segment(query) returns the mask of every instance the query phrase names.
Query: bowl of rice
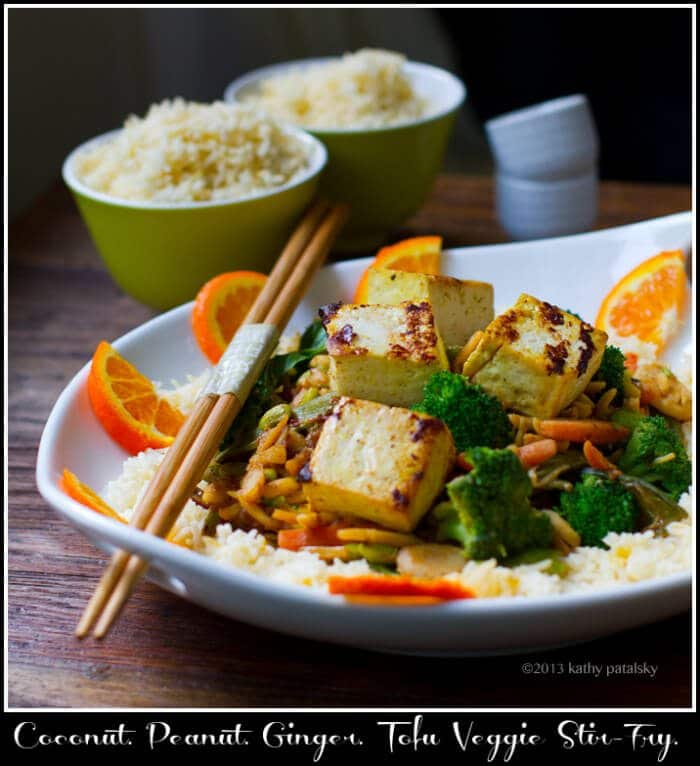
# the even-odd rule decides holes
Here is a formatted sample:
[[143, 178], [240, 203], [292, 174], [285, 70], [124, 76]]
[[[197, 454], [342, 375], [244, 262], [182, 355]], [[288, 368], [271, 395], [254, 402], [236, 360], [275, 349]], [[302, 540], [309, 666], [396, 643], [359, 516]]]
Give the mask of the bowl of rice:
[[192, 299], [203, 283], [218, 273], [241, 269], [267, 271], [275, 261], [298, 218], [314, 196], [328, 155], [322, 143], [306, 132], [282, 123], [251, 106], [222, 103], [202, 104], [176, 99], [153, 105], [144, 117], [129, 116], [123, 128], [91, 139], [74, 150], [63, 164], [63, 178], [73, 195], [94, 242], [114, 280], [127, 294], [156, 309], [167, 309]]
[[366, 49], [337, 58], [314, 58], [273, 65], [250, 72], [230, 84], [224, 94], [225, 101], [254, 105], [280, 120], [301, 127], [322, 141], [328, 150], [329, 160], [321, 182], [322, 193], [330, 198], [348, 202], [352, 208], [351, 217], [338, 243], [344, 250], [358, 252], [376, 247], [386, 238], [387, 234], [414, 213], [424, 201], [441, 166], [456, 114], [466, 95], [464, 84], [451, 73], [433, 66], [407, 61], [402, 55], [387, 51]]

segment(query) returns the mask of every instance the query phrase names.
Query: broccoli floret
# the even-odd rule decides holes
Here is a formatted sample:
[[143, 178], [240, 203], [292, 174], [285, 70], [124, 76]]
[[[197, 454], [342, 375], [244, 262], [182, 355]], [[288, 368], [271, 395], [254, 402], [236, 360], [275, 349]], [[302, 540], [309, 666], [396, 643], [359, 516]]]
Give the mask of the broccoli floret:
[[604, 381], [608, 390], [614, 388], [618, 391], [613, 404], [619, 404], [623, 401], [624, 393], [625, 356], [621, 350], [617, 347], [608, 345], [605, 349], [600, 366], [594, 378], [595, 380]]
[[593, 474], [584, 474], [583, 480], [575, 484], [571, 492], [560, 494], [560, 513], [579, 534], [583, 545], [588, 546], [606, 547], [602, 539], [610, 532], [631, 532], [636, 529], [639, 512], [635, 499], [619, 482]]
[[451, 502], [442, 504], [433, 511], [438, 520], [438, 539], [451, 539], [461, 543], [469, 559], [480, 560], [491, 558], [503, 559], [532, 548], [547, 548], [551, 546], [552, 532], [549, 516], [531, 507], [529, 498], [532, 492], [532, 484], [515, 453], [507, 449], [496, 450], [485, 447], [478, 447], [467, 450], [466, 457], [472, 468], [470, 472], [451, 481], [446, 487]]
[[652, 484], [658, 485], [676, 501], [688, 489], [692, 474], [691, 463], [680, 437], [661, 416], [641, 417], [634, 427], [624, 452], [618, 463], [620, 470], [632, 477], [640, 478]]
[[484, 391], [481, 386], [469, 383], [462, 375], [442, 370], [432, 375], [424, 386], [423, 399], [412, 408], [416, 411], [423, 412], [438, 418], [444, 422], [451, 431], [458, 452], [462, 452], [471, 446], [505, 447], [512, 439], [513, 428], [504, 409], [498, 400]]

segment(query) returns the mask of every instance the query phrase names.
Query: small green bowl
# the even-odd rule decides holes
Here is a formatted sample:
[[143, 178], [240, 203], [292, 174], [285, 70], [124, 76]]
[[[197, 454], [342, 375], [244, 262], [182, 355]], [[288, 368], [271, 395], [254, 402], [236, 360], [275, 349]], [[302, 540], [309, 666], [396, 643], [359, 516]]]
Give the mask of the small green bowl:
[[309, 169], [288, 184], [273, 190], [250, 195], [230, 201], [170, 203], [138, 202], [118, 199], [90, 189], [78, 180], [74, 172], [75, 156], [98, 143], [111, 140], [120, 131], [113, 131], [82, 144], [69, 155], [63, 166], [63, 179], [71, 191], [94, 242], [112, 277], [123, 290], [141, 302], [162, 311], [192, 299], [207, 280], [222, 272], [245, 269], [267, 272], [278, 257], [295, 224], [316, 193], [321, 173], [326, 164], [327, 153], [322, 143], [301, 130], [288, 127], [308, 147], [310, 159]]
[[[427, 196], [440, 169], [456, 115], [466, 96], [466, 88], [460, 80], [449, 72], [426, 64], [407, 62], [404, 67], [417, 93], [432, 103], [428, 115], [420, 119], [385, 128], [323, 129], [300, 126], [322, 141], [328, 150], [329, 160], [321, 181], [321, 193], [330, 199], [350, 203], [351, 216], [335, 248], [348, 252], [359, 252], [377, 248], [390, 232], [417, 211]], [[257, 90], [261, 81], [286, 72], [291, 68], [303, 68], [334, 59], [317, 58], [287, 62], [255, 70], [232, 82], [225, 90], [224, 100], [230, 102], [243, 101]]]

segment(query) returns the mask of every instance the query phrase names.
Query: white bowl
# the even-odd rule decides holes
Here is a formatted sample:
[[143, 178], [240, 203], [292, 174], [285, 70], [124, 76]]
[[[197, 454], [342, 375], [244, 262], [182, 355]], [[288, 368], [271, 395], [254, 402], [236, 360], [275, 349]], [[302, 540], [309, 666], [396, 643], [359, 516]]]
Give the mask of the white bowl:
[[[680, 573], [653, 580], [576, 593], [533, 598], [482, 598], [427, 608], [386, 608], [350, 605], [326, 593], [274, 581], [223, 564], [101, 516], [68, 498], [57, 486], [64, 466], [98, 490], [119, 474], [126, 455], [103, 431], [90, 409], [85, 388], [89, 365], [85, 365], [60, 395], [44, 428], [37, 460], [37, 482], [42, 495], [58, 514], [105, 550], [118, 546], [140, 554], [151, 561], [150, 577], [172, 592], [217, 612], [267, 628], [313, 639], [363, 647], [413, 653], [454, 655], [511, 653], [587, 640], [671, 616], [689, 608], [691, 601], [691, 573]], [[625, 271], [659, 250], [688, 248], [692, 241], [692, 215], [688, 213], [580, 236], [536, 242], [465, 248], [445, 252], [445, 274], [494, 282], [498, 309], [509, 306], [523, 290], [591, 317], [621, 269]], [[114, 346], [148, 376], [165, 381], [201, 371], [207, 365], [193, 338], [190, 325], [191, 304], [186, 304], [142, 325], [115, 342]], [[350, 300], [356, 283], [370, 258], [334, 263], [318, 273], [288, 329], [300, 329], [316, 316], [316, 307], [334, 299]], [[60, 523], [44, 529], [59, 547], [66, 527]], [[572, 264], [584, 264], [589, 279], [572, 279]]]
[[487, 137], [499, 171], [521, 178], [533, 180], [544, 179], [553, 180], [592, 172], [597, 162], [599, 149], [597, 132], [588, 100], [584, 95], [578, 94], [549, 101], [527, 108], [511, 112], [488, 121], [485, 125]]
[[499, 173], [496, 179], [496, 205], [499, 221], [506, 232], [515, 240], [537, 239], [585, 232], [592, 228], [596, 220], [598, 207], [598, 179], [596, 171], [580, 176], [556, 181], [533, 181], [516, 178]]

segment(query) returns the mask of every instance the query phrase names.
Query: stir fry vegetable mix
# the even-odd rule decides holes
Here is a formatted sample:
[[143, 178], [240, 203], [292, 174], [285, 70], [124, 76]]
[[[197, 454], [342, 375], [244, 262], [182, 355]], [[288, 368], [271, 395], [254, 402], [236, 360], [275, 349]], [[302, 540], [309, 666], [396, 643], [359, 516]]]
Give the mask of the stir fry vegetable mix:
[[[303, 489], [312, 478], [310, 462], [321, 431], [328, 418], [339, 417], [340, 392], [333, 391], [324, 327], [317, 321], [302, 334], [297, 350], [272, 357], [206, 475], [207, 486], [196, 493], [195, 500], [210, 509], [206, 532], [212, 535], [220, 522], [263, 532], [274, 545], [296, 551], [307, 550], [329, 561], [363, 559], [377, 572], [431, 579], [460, 569], [466, 561], [494, 558], [508, 567], [548, 560], [544, 571], [559, 576], [567, 575], [566, 554], [579, 545], [604, 547], [607, 533], [651, 530], [662, 535], [667, 524], [686, 515], [676, 502], [691, 482], [691, 466], [675, 422], [642, 403], [640, 385], [625, 368], [625, 357], [619, 349], [608, 345], [587, 385], [557, 417], [543, 419], [505, 410], [499, 399], [458, 372], [444, 370], [430, 375], [423, 386], [423, 398], [411, 409], [437, 418], [449, 428], [457, 455], [429, 510], [411, 532], [384, 527], [380, 522], [344, 514], [341, 506], [334, 512], [313, 510]], [[393, 449], [392, 434], [386, 434], [386, 449]]]

